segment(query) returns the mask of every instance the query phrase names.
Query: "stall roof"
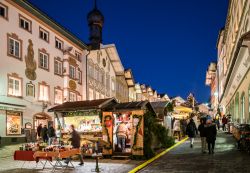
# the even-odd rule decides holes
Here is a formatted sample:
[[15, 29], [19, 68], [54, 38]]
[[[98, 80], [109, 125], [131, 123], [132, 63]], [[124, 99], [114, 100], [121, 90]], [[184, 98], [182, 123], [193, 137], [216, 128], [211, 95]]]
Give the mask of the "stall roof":
[[155, 113], [155, 112], [151, 105], [149, 101], [141, 101], [137, 102], [130, 102], [122, 103], [118, 103], [111, 105], [105, 107], [104, 110], [109, 111], [113, 111], [128, 110], [132, 110], [145, 109], [147, 108], [151, 110]]
[[101, 109], [109, 105], [113, 105], [117, 103], [116, 99], [114, 98], [106, 98], [108, 99], [91, 100], [82, 101], [70, 102], [66, 102], [60, 105], [54, 107], [48, 110], [48, 112], [63, 112], [79, 110], [84, 110], [97, 109]]

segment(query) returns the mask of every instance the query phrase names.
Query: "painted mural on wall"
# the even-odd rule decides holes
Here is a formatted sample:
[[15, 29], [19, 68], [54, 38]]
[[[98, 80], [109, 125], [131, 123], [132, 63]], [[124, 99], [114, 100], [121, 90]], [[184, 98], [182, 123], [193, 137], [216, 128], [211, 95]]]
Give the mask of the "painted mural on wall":
[[25, 57], [26, 68], [25, 71], [26, 77], [31, 80], [36, 80], [36, 76], [37, 77], [35, 70], [36, 71], [37, 66], [36, 62], [34, 58], [34, 53], [32, 40], [29, 39], [28, 42], [29, 40], [29, 44], [27, 50], [27, 55]]

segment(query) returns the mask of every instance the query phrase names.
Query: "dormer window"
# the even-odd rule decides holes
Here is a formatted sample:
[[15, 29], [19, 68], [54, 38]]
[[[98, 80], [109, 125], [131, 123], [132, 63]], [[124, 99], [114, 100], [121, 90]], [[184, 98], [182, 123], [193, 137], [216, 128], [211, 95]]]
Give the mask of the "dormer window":
[[46, 41], [47, 42], [49, 42], [49, 32], [45, 30], [42, 28], [40, 28], [39, 31], [39, 38], [40, 38]]
[[55, 38], [55, 47], [61, 50], [63, 49], [63, 42], [57, 38]]
[[19, 26], [25, 30], [29, 32], [31, 32], [31, 21], [24, 17], [20, 15], [19, 16]]

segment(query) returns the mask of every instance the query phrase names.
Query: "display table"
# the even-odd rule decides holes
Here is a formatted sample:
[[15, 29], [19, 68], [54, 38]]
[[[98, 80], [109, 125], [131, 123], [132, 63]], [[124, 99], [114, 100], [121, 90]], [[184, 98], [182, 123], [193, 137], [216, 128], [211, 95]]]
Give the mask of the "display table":
[[18, 150], [14, 152], [14, 160], [25, 161], [34, 161], [34, 157], [33, 156], [35, 152], [33, 151], [26, 151]]
[[[74, 165], [73, 165], [70, 160], [69, 162], [71, 165], [71, 167], [68, 166], [70, 165], [63, 166], [62, 162], [62, 158], [63, 159], [69, 158], [75, 155], [81, 154], [81, 153], [80, 149], [69, 149], [71, 150], [61, 151], [60, 150], [56, 151], [38, 151], [34, 153], [34, 157], [37, 163], [39, 162], [42, 163], [44, 169], [46, 165], [46, 163], [51, 163], [49, 164], [53, 167], [53, 171], [51, 172], [54, 172], [57, 167], [74, 168]], [[52, 164], [52, 161], [53, 159], [56, 160], [55, 164]], [[45, 160], [45, 163], [42, 162]]]

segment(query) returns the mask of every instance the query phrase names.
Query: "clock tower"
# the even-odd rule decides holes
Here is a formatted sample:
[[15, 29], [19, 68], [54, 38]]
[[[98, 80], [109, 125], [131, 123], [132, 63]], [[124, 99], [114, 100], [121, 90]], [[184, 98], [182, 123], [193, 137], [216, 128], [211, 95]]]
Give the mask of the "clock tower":
[[102, 29], [104, 21], [104, 17], [101, 12], [97, 9], [96, 0], [95, 1], [94, 9], [88, 13], [87, 17], [89, 29], [89, 36], [90, 46], [91, 50], [96, 50], [100, 49], [100, 45], [102, 42]]

